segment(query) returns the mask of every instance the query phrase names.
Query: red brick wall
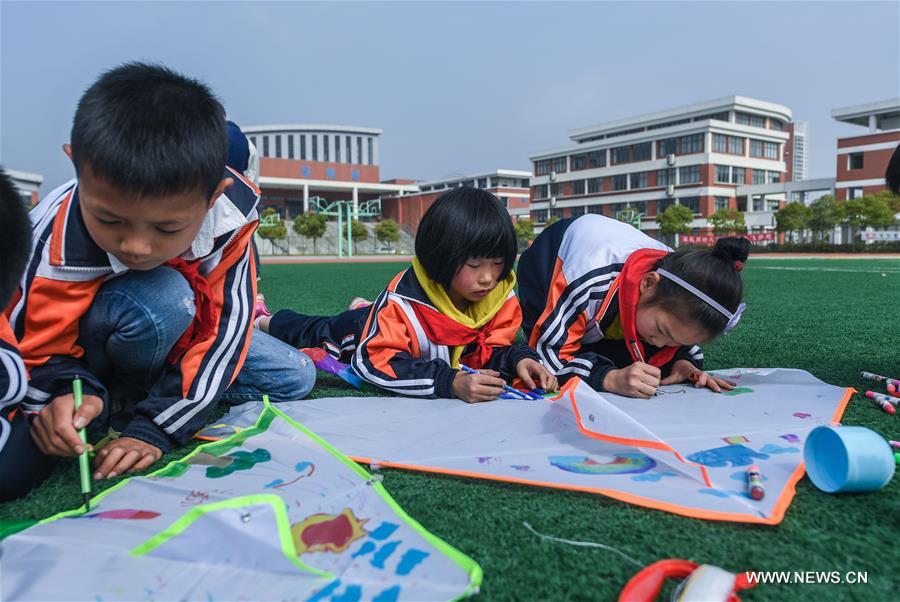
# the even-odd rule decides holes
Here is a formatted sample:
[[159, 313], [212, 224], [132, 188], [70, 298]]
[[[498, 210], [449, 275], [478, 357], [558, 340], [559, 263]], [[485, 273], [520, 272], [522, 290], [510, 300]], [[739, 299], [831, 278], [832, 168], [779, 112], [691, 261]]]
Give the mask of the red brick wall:
[[881, 150], [867, 151], [863, 152], [863, 165], [862, 169], [847, 170], [849, 153], [837, 155], [837, 161], [836, 178], [837, 182], [842, 182], [850, 180], [858, 180], [883, 178], [888, 164], [895, 149], [883, 149]]
[[842, 148], [887, 142], [900, 142], [900, 132], [876, 133], [846, 138], [840, 138], [837, 143], [838, 149]]
[[[362, 165], [298, 160], [260, 157], [260, 176], [302, 179], [334, 180], [350, 182], [355, 181], [370, 183], [379, 183], [379, 167], [374, 165]], [[301, 169], [307, 165], [310, 169], [310, 176], [304, 176]], [[359, 180], [353, 180], [352, 171], [359, 171]], [[330, 168], [334, 170], [334, 177], [329, 179], [327, 171]]]
[[787, 171], [784, 175], [783, 182], [793, 181], [793, 155], [794, 127], [794, 123], [792, 122], [787, 124], [786, 129], [789, 135], [788, 139], [784, 144], [783, 149], [783, 157], [786, 164]]

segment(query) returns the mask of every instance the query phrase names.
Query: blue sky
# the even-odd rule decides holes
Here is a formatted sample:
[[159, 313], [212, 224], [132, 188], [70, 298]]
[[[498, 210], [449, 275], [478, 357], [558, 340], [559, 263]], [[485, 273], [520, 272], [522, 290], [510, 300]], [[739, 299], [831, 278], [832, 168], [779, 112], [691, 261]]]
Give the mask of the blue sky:
[[133, 59], [156, 61], [208, 82], [222, 99], [231, 118], [242, 125], [281, 123], [332, 123], [382, 128], [381, 177], [437, 178], [496, 168], [530, 168], [529, 153], [566, 144], [569, 129], [735, 94], [777, 102], [792, 108], [795, 120], [809, 121], [811, 177], [833, 176], [835, 138], [865, 130], [831, 120], [830, 109], [900, 96], [900, 2], [832, 2], [496, 3], [320, 3], [162, 2], [110, 3], [0, 2], [0, 162], [10, 168], [43, 173], [45, 193], [74, 173], [60, 148], [67, 141], [77, 98], [102, 70]]

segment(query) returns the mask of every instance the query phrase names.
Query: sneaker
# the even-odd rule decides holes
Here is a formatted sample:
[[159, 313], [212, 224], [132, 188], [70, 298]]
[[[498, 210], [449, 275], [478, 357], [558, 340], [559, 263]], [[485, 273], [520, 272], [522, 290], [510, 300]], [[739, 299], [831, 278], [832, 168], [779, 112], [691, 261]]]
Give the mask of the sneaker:
[[372, 305], [372, 302], [362, 297], [354, 297], [350, 302], [346, 309], [350, 310], [354, 310]]
[[265, 298], [262, 293], [258, 293], [256, 297], [256, 301], [254, 307], [254, 322], [261, 317], [269, 317], [272, 315], [270, 311], [267, 307], [265, 303]]

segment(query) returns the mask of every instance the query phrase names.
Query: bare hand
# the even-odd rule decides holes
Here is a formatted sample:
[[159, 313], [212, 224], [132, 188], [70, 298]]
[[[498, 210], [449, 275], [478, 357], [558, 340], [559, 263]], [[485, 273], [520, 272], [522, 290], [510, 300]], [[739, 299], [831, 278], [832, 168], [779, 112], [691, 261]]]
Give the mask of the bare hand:
[[491, 370], [481, 370], [476, 375], [461, 371], [457, 373], [452, 384], [452, 391], [458, 398], [469, 403], [474, 403], [495, 400], [502, 391], [502, 387], [507, 383], [499, 377], [499, 372]]
[[539, 387], [547, 392], [558, 390], [558, 383], [556, 377], [539, 362], [531, 358], [524, 358], [517, 363], [516, 368], [517, 374], [529, 391]]
[[661, 385], [674, 384], [684, 382], [689, 380], [694, 383], [695, 388], [699, 388], [706, 387], [717, 393], [727, 390], [731, 390], [738, 384], [723, 378], [711, 375], [703, 371], [698, 369], [692, 364], [686, 360], [677, 360], [673, 366], [672, 371], [668, 377], [662, 380]]
[[112, 478], [123, 473], [144, 470], [162, 457], [162, 451], [155, 446], [140, 440], [129, 437], [121, 437], [108, 443], [99, 450], [94, 459], [95, 472], [94, 479]]
[[604, 389], [623, 396], [648, 399], [654, 395], [660, 383], [661, 372], [657, 367], [641, 362], [636, 362], [625, 368], [610, 370], [606, 375], [603, 382]]
[[[72, 393], [55, 398], [37, 414], [31, 425], [30, 433], [37, 447], [46, 455], [70, 457], [80, 455], [83, 451], [83, 445], [77, 431], [86, 426], [95, 418], [100, 415], [103, 409], [103, 402], [101, 398], [91, 395], [84, 395], [82, 404], [76, 414], [74, 410], [74, 398]], [[88, 444], [89, 451], [93, 448]]]

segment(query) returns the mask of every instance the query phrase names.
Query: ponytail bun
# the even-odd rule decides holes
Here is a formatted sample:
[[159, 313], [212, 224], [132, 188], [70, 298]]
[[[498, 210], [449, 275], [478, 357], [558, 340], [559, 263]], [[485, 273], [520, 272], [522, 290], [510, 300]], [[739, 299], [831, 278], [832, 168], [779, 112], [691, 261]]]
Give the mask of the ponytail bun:
[[740, 237], [725, 237], [717, 240], [713, 253], [721, 257], [730, 263], [739, 262], [742, 264], [747, 261], [750, 250], [750, 244], [747, 239]]

